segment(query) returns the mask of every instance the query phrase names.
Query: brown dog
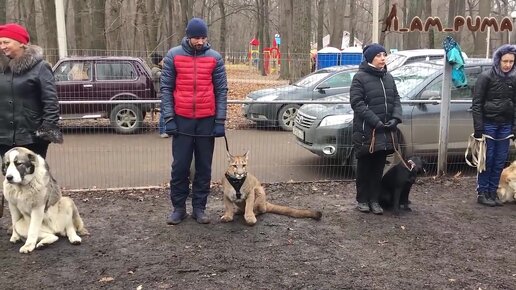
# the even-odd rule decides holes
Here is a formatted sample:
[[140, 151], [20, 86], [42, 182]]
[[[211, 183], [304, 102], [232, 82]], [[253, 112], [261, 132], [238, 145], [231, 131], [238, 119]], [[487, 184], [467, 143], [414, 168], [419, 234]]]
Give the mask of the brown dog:
[[498, 197], [503, 203], [510, 202], [514, 202], [516, 199], [516, 161], [514, 161], [502, 171], [500, 180], [497, 192]]

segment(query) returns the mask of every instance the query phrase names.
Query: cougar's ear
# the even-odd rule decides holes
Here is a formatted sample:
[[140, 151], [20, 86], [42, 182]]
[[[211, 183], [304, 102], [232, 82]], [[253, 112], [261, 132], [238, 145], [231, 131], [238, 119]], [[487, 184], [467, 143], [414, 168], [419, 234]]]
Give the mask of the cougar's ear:
[[248, 160], [249, 150], [245, 152], [243, 156], [246, 160]]
[[230, 160], [234, 157], [228, 152], [230, 151], [226, 151], [227, 156], [227, 160], [230, 161], [232, 161]]

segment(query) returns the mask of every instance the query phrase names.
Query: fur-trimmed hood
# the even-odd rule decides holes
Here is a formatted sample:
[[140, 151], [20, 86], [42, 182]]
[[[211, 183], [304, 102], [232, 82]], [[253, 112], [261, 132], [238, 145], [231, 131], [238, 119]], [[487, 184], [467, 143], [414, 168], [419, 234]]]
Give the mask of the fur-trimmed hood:
[[20, 75], [29, 70], [33, 67], [38, 63], [43, 60], [43, 50], [41, 47], [34, 45], [28, 45], [21, 56], [15, 59], [11, 59], [4, 54], [3, 51], [0, 51], [0, 72], [4, 72], [8, 66], [14, 74]]
[[516, 45], [506, 44], [505, 44], [501, 46], [494, 52], [493, 57], [493, 68], [498, 76], [505, 78], [505, 77], [509, 77], [516, 76], [516, 71], [515, 66], [514, 64], [510, 72], [505, 73], [501, 71], [500, 66], [500, 62], [503, 55], [510, 53], [516, 56]]

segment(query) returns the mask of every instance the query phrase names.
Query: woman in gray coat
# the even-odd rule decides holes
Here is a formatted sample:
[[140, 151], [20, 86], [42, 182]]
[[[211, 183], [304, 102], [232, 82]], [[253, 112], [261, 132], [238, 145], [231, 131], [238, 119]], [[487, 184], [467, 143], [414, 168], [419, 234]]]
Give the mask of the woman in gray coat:
[[0, 155], [2, 156], [10, 149], [17, 146], [26, 147], [45, 158], [47, 151], [50, 142], [62, 143], [62, 134], [58, 127], [59, 115], [59, 107], [53, 74], [49, 64], [43, 60], [42, 48], [29, 44], [29, 35], [24, 27], [17, 24], [12, 23], [0, 26]]
[[365, 60], [360, 64], [358, 73], [354, 76], [350, 90], [350, 102], [354, 112], [353, 127], [353, 141], [355, 156], [357, 160], [357, 171], [356, 184], [357, 194], [356, 198], [358, 203], [357, 209], [362, 212], [367, 212], [371, 211], [376, 214], [382, 214], [383, 210], [378, 202], [381, 186], [381, 180], [387, 155], [394, 152], [393, 137], [396, 137], [397, 124], [401, 122], [402, 112], [400, 98], [393, 77], [387, 72], [385, 64], [386, 51], [383, 46], [374, 43], [364, 47], [363, 54]]

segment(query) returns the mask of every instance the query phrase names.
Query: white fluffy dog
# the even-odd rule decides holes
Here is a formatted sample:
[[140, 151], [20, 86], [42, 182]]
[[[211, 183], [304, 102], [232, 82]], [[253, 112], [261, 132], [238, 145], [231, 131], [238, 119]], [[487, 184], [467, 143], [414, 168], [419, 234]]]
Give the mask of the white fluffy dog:
[[48, 166], [44, 159], [30, 150], [22, 147], [16, 147], [6, 153], [2, 161], [2, 171], [5, 176], [3, 187], [4, 196], [8, 203], [12, 221], [12, 235], [10, 240], [13, 244], [25, 238], [25, 244], [19, 249], [20, 253], [30, 253], [35, 249], [51, 244], [58, 240], [58, 235], [67, 236], [71, 244], [81, 244], [81, 239], [77, 233], [84, 235], [88, 234], [75, 204], [71, 198], [61, 196], [60, 188], [50, 173]]

